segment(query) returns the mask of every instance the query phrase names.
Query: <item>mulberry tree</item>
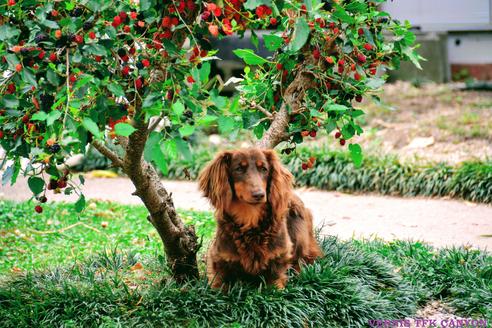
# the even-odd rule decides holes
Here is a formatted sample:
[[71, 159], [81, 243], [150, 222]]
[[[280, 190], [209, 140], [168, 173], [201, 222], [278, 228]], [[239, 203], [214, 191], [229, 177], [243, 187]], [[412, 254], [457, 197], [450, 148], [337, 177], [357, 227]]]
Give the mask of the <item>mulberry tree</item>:
[[[189, 137], [202, 127], [215, 126], [224, 134], [240, 129], [250, 129], [258, 139], [257, 146], [269, 148], [282, 144], [283, 151], [289, 152], [305, 139], [316, 137], [318, 131], [334, 132], [343, 146], [346, 142], [356, 164], [362, 159], [360, 146], [350, 142], [351, 137], [363, 133], [355, 118], [364, 114], [353, 106], [383, 85], [387, 70], [398, 67], [400, 60], [412, 60], [417, 66], [419, 57], [413, 45], [415, 38], [408, 25], [392, 20], [388, 14], [378, 10], [379, 0], [300, 1], [280, 0], [223, 0], [212, 2], [197, 0], [131, 0], [127, 1], [105, 0], [58, 1], [9, 0], [0, 5], [0, 144], [5, 151], [3, 183], [14, 183], [19, 175], [25, 176], [37, 202], [36, 211], [41, 212], [51, 190], [80, 194], [75, 209], [83, 210], [85, 202], [81, 187], [84, 179], [74, 179], [62, 164], [73, 154], [84, 153], [90, 144], [130, 178], [135, 187], [134, 195], [139, 196], [149, 212], [148, 220], [157, 230], [162, 240], [170, 268], [178, 281], [198, 276], [196, 255], [199, 245], [193, 227], [185, 226], [175, 211], [172, 198], [160, 181], [158, 171], [166, 173], [167, 163], [181, 156], [190, 157]], [[211, 62], [218, 59], [215, 47], [222, 38], [245, 35], [246, 30], [251, 32], [252, 49], [237, 49], [233, 52], [246, 64], [242, 78], [236, 81], [237, 96], [227, 98], [221, 95], [222, 81], [211, 74]], [[269, 56], [259, 56], [256, 50], [260, 43], [270, 52]]]

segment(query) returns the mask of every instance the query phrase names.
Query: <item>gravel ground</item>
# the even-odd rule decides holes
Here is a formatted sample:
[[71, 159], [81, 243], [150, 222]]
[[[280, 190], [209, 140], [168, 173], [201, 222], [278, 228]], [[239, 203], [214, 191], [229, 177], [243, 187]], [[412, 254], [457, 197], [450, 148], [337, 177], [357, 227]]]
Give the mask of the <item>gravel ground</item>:
[[[322, 233], [337, 235], [343, 239], [380, 237], [386, 240], [399, 239], [423, 240], [437, 247], [466, 244], [481, 248], [492, 249], [492, 207], [487, 205], [447, 199], [411, 198], [401, 198], [371, 195], [353, 195], [309, 189], [298, 189], [297, 193], [314, 213], [316, 227], [322, 227]], [[88, 199], [108, 200], [128, 204], [141, 204], [140, 199], [130, 195], [135, 189], [127, 178], [88, 178], [82, 190]], [[207, 200], [200, 196], [196, 182], [164, 181], [164, 185], [172, 194], [177, 208], [201, 210], [212, 210]], [[31, 195], [26, 182], [21, 180], [15, 186], [0, 186], [0, 198], [21, 201], [27, 200]], [[47, 198], [56, 201], [74, 201], [77, 197], [51, 194]]]

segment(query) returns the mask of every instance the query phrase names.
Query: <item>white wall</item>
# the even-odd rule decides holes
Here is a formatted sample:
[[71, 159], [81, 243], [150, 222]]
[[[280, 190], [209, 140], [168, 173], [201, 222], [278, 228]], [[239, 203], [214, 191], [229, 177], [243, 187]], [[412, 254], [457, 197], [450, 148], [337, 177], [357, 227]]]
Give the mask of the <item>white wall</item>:
[[420, 27], [422, 31], [451, 31], [474, 30], [492, 30], [492, 0], [392, 0], [388, 0], [382, 5], [382, 9], [390, 13], [392, 17], [402, 21], [407, 20], [414, 26]]
[[448, 35], [447, 41], [448, 57], [448, 62], [451, 64], [492, 64], [492, 33], [465, 33], [457, 34], [453, 33], [453, 34]]

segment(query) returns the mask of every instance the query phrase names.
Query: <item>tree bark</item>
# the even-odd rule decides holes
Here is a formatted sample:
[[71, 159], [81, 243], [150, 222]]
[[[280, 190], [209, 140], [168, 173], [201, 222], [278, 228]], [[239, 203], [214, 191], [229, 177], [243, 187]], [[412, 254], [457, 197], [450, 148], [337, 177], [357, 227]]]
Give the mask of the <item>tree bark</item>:
[[288, 126], [289, 126], [290, 116], [293, 113], [299, 112], [301, 107], [302, 102], [306, 90], [313, 87], [315, 83], [312, 74], [303, 71], [299, 71], [293, 81], [289, 85], [285, 91], [283, 97], [283, 101], [280, 109], [275, 114], [270, 126], [261, 139], [257, 141], [256, 146], [260, 148], [274, 149], [279, 143], [289, 140], [290, 136], [287, 130]]

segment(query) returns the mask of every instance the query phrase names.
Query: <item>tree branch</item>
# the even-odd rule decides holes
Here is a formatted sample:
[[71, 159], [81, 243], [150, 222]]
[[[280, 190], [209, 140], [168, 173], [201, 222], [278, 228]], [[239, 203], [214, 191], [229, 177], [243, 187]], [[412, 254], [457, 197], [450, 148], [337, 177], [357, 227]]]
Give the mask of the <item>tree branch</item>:
[[111, 150], [98, 140], [93, 140], [91, 144], [103, 155], [112, 161], [113, 165], [116, 167], [123, 167], [123, 161], [115, 152]]

